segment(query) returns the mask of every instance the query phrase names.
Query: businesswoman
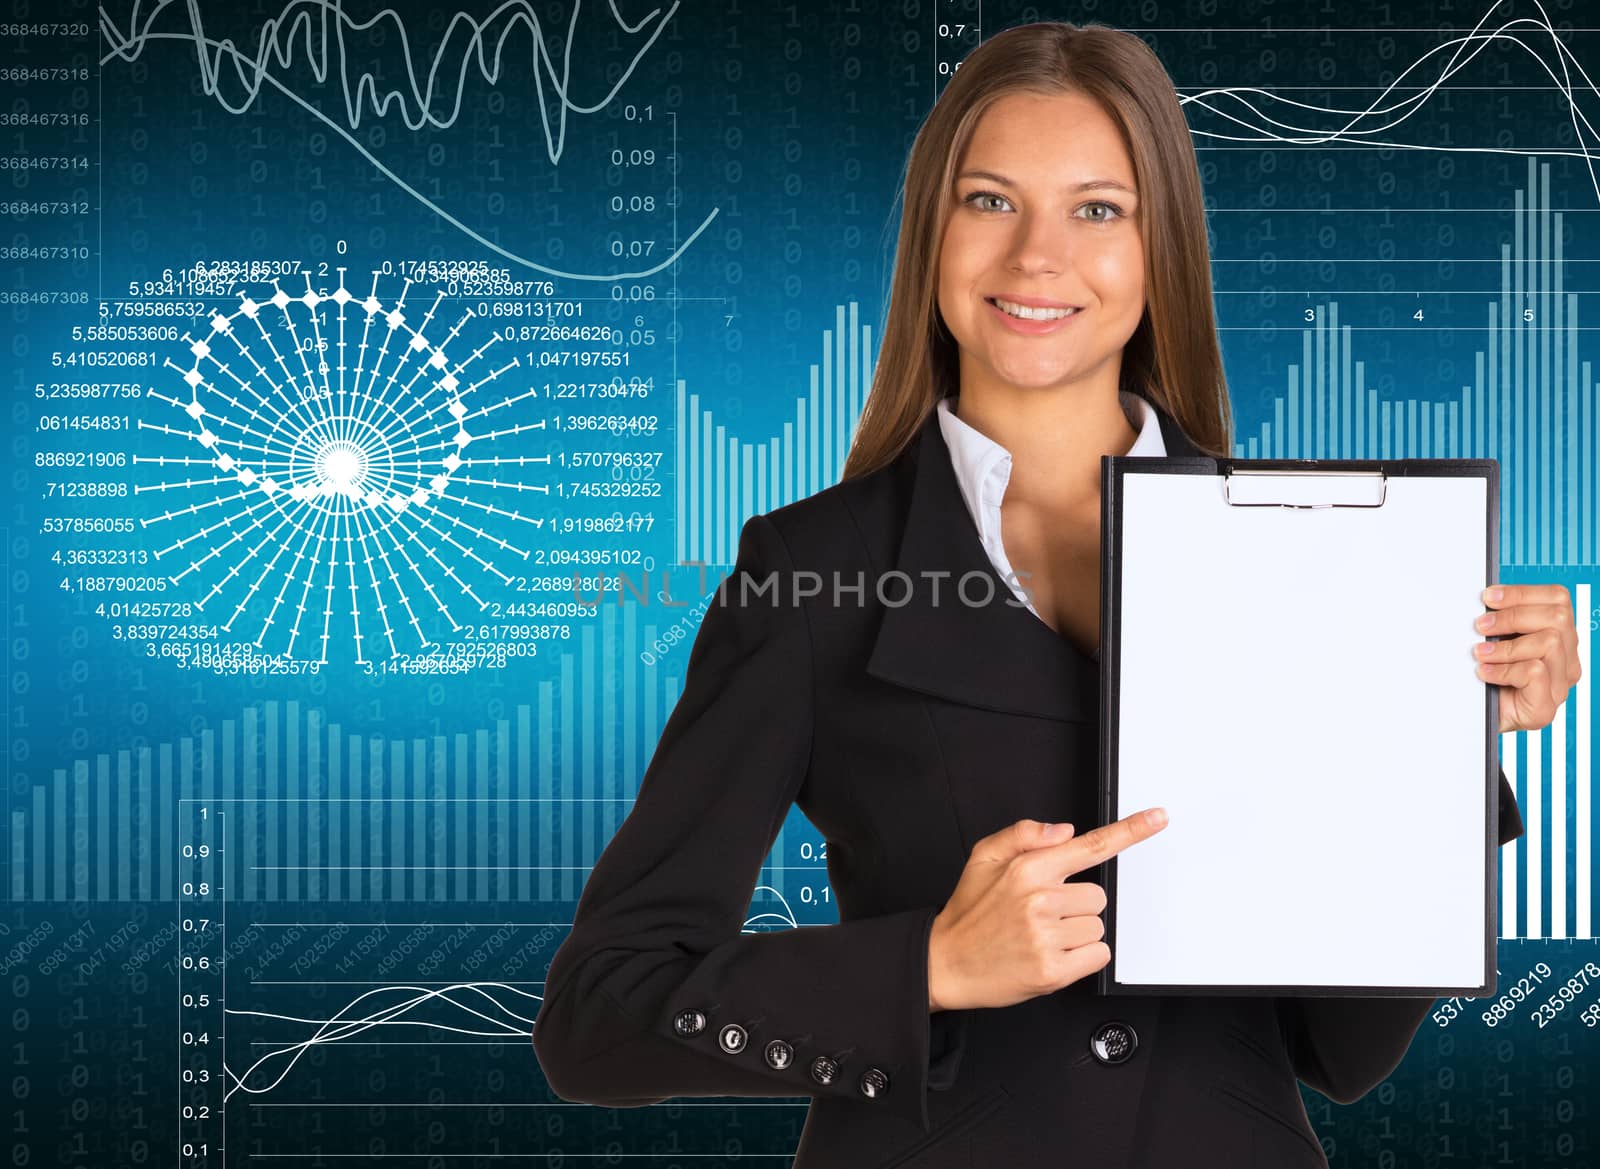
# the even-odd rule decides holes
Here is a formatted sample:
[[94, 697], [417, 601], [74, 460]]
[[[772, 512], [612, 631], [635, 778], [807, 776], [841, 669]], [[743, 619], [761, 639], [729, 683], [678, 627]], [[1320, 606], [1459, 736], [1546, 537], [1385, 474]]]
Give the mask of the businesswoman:
[[[686, 679], [630, 813], [587, 880], [571, 933], [552, 960], [532, 1042], [555, 1094], [569, 1100], [630, 1107], [679, 1096], [811, 1097], [796, 1169], [1323, 1166], [1296, 1079], [1340, 1102], [1354, 1101], [1391, 1073], [1432, 1004], [1423, 999], [1096, 996], [1090, 976], [1108, 962], [1096, 865], [1162, 829], [1142, 816], [1097, 824], [1099, 471], [1102, 455], [1228, 454], [1230, 419], [1214, 323], [1200, 188], [1194, 154], [1170, 78], [1139, 39], [1105, 28], [1040, 23], [999, 33], [968, 56], [922, 127], [911, 151], [889, 311], [872, 389], [840, 484], [745, 523], [733, 572], [718, 590], [689, 655]], [[1571, 600], [1563, 587], [1520, 586], [1485, 606], [1501, 635], [1475, 669], [1502, 690], [1502, 730], [1546, 725], [1578, 674]], [[759, 870], [792, 803], [823, 836], [837, 925], [741, 933]], [[1523, 831], [1514, 798], [1501, 775], [1501, 842]], [[1193, 747], [1197, 765], [1226, 766], [1222, 735]], [[1216, 945], [1229, 945], [1228, 890], [1216, 890]], [[1384, 649], [1351, 630], [1351, 648], [1385, 671]], [[1207, 633], [1225, 655], [1227, 629]]]

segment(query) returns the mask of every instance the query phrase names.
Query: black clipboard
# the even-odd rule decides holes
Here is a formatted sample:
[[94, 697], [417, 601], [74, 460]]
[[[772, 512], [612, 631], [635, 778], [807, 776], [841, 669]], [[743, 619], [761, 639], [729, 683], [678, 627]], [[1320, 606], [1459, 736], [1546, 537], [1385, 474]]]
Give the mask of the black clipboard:
[[[1494, 459], [1317, 460], [1104, 456], [1102, 462], [1100, 808], [1103, 824], [1157, 803], [1169, 807], [1168, 827], [1097, 867], [1108, 895], [1104, 918], [1111, 961], [1096, 974], [1100, 994], [1481, 997], [1495, 993], [1498, 808], [1498, 688], [1477, 678], [1471, 663], [1482, 589], [1498, 581], [1499, 465]], [[1416, 804], [1426, 770], [1411, 768], [1385, 790], [1394, 801], [1357, 808], [1359, 771], [1326, 775], [1314, 803], [1301, 779], [1257, 789], [1267, 810], [1252, 813], [1246, 801], [1200, 800], [1197, 793], [1235, 782], [1226, 769], [1242, 737], [1289, 725], [1351, 689], [1296, 685], [1308, 672], [1249, 673], [1255, 692], [1283, 696], [1270, 720], [1224, 719], [1208, 740], [1173, 746], [1195, 707], [1215, 708], [1224, 689], [1194, 688], [1196, 646], [1209, 640], [1220, 655], [1291, 653], [1307, 629], [1332, 626], [1324, 617], [1294, 622], [1280, 607], [1272, 625], [1291, 646], [1275, 650], [1253, 628], [1242, 649], [1238, 630], [1176, 630], [1177, 616], [1160, 605], [1162, 597], [1243, 596], [1265, 577], [1280, 585], [1294, 577], [1290, 555], [1301, 551], [1332, 577], [1352, 569], [1358, 531], [1386, 551], [1386, 563], [1418, 580], [1461, 579], [1462, 589], [1436, 587], [1427, 604], [1447, 595], [1451, 624], [1412, 613], [1406, 628], [1436, 647], [1460, 619], [1462, 689], [1446, 670], [1431, 702], [1436, 716], [1470, 727], [1481, 709], [1481, 740], [1454, 736], [1433, 745], [1459, 784], [1424, 841], [1438, 853], [1437, 872], [1392, 846], [1397, 834], [1384, 812]], [[1268, 812], [1279, 805], [1318, 808], [1332, 822], [1373, 826], [1349, 840], [1349, 868], [1310, 859], [1318, 823], [1291, 830], [1298, 860], [1257, 869], [1238, 860], [1257, 846], [1281, 859], [1287, 854]], [[1381, 936], [1351, 929], [1357, 914], [1343, 898], [1321, 905], [1292, 897], [1295, 882], [1324, 891], [1339, 887], [1394, 890], [1371, 911], [1383, 919]], [[1426, 907], [1428, 887], [1438, 892], [1446, 921], [1418, 920], [1419, 935], [1441, 939], [1449, 958], [1430, 964], [1396, 929], [1405, 911]], [[1160, 798], [1153, 761], [1183, 749], [1193, 763], [1181, 801]], [[1283, 760], [1285, 773], [1334, 766], [1342, 746], [1325, 736], [1314, 755]], [[1203, 883], [1218, 877], [1211, 947], [1199, 942]], [[1370, 945], [1374, 935], [1390, 941], [1379, 957], [1356, 957], [1338, 947]], [[1229, 904], [1246, 900], [1262, 916], [1240, 923]], [[1195, 830], [1160, 854], [1155, 850], [1182, 825]], [[1432, 507], [1443, 531], [1428, 531], [1417, 521]], [[1412, 745], [1391, 737], [1392, 760], [1407, 758]], [[1347, 644], [1357, 654], [1369, 632], [1350, 630]], [[1160, 581], [1164, 594], [1152, 584], [1154, 566], [1179, 569]], [[1321, 704], [1294, 706], [1301, 693], [1321, 693]], [[1481, 853], [1469, 833], [1481, 809]], [[1243, 564], [1254, 569], [1254, 578], [1231, 577]], [[1467, 800], [1475, 773], [1479, 800]]]

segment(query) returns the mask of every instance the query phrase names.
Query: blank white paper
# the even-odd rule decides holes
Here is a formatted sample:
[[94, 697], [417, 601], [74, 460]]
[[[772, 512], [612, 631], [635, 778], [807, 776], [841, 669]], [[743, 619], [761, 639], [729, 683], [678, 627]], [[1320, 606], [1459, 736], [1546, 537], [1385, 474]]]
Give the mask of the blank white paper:
[[[1118, 984], [1278, 986], [1477, 986], [1485, 981], [1486, 902], [1485, 685], [1474, 670], [1486, 566], [1486, 480], [1480, 476], [1392, 477], [1383, 507], [1231, 507], [1223, 496], [1223, 476], [1129, 472], [1123, 478], [1116, 819], [1156, 804], [1168, 809], [1168, 827], [1116, 857], [1114, 972]], [[1287, 499], [1319, 494], [1309, 476], [1235, 476], [1235, 500], [1248, 477], [1253, 497]], [[1373, 488], [1321, 478], [1326, 498], [1376, 498]]]

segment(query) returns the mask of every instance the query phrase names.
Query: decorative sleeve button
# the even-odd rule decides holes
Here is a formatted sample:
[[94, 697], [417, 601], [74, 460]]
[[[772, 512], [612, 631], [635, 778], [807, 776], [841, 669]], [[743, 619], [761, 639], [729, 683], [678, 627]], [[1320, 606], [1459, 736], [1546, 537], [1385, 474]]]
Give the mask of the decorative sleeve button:
[[764, 1057], [767, 1065], [775, 1070], [784, 1070], [790, 1067], [794, 1059], [794, 1050], [790, 1044], [782, 1040], [774, 1039], [767, 1044], [764, 1051]]
[[701, 1033], [707, 1025], [707, 1018], [704, 1012], [697, 1009], [689, 1008], [680, 1011], [675, 1015], [673, 1023], [675, 1033], [681, 1038], [691, 1038]]
[[730, 1054], [736, 1054], [744, 1050], [747, 1042], [747, 1033], [743, 1027], [735, 1023], [726, 1024], [719, 1032], [718, 1037], [719, 1046], [726, 1052]]
[[858, 1084], [860, 1092], [869, 1099], [876, 1099], [882, 1097], [887, 1092], [889, 1084], [887, 1075], [877, 1067], [869, 1067], [862, 1074]]
[[812, 1062], [810, 1066], [810, 1073], [813, 1080], [817, 1083], [825, 1086], [831, 1084], [838, 1074], [839, 1066], [836, 1061], [826, 1055], [819, 1055]]

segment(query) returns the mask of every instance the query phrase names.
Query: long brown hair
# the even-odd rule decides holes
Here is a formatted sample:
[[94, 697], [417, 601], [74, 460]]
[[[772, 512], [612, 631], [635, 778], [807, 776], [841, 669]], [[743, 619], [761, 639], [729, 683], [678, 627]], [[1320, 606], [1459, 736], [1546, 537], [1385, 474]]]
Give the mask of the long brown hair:
[[959, 348], [937, 309], [938, 257], [952, 201], [953, 174], [982, 114], [998, 99], [1014, 93], [1080, 93], [1098, 102], [1119, 126], [1131, 159], [1142, 206], [1139, 221], [1145, 259], [1146, 312], [1122, 352], [1119, 385], [1160, 405], [1201, 449], [1219, 457], [1231, 454], [1232, 417], [1216, 330], [1201, 184], [1190, 133], [1168, 74], [1152, 51], [1136, 36], [1107, 26], [1044, 22], [1012, 27], [989, 38], [963, 60], [919, 130], [907, 160], [896, 258], [874, 377], [841, 477], [861, 476], [888, 464], [905, 448], [940, 398], [959, 391]]

